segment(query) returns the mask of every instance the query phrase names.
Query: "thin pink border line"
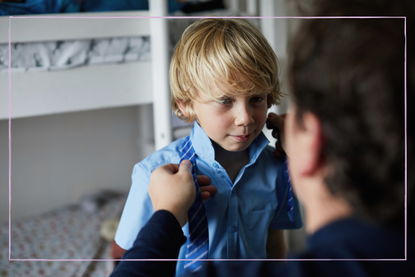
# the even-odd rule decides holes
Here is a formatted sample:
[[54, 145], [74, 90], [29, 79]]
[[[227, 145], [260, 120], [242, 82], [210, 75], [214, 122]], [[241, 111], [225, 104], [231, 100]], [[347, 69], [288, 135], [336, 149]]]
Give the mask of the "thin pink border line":
[[405, 79], [404, 88], [404, 111], [405, 115], [404, 119], [405, 129], [405, 174], [404, 178], [405, 182], [405, 197], [404, 201], [405, 217], [405, 246], [404, 244], [405, 252], [405, 261], [407, 258], [407, 176], [408, 172], [407, 163], [407, 106], [407, 53], [407, 46], [406, 25], [406, 16], [404, 19], [404, 28], [405, 48], [404, 53], [405, 51], [404, 66], [404, 81]]
[[8, 66], [9, 72], [9, 261], [11, 257], [11, 17], [9, 17], [9, 68]]
[[194, 260], [207, 262], [214, 261], [242, 261], [240, 262], [247, 261], [406, 261], [406, 259], [12, 259], [9, 261], [185, 261]]
[[407, 91], [406, 66], [407, 48], [406, 25], [406, 16], [330, 16], [326, 17], [322, 16], [312, 17], [294, 17], [290, 16], [278, 17], [225, 17], [221, 16], [203, 17], [195, 17], [191, 16], [187, 17], [160, 17], [155, 16], [151, 17], [78, 17], [40, 16], [18, 17], [9, 16], [9, 261], [125, 261], [181, 261], [184, 259], [101, 259], [11, 259], [11, 177], [11, 18], [21, 19], [34, 18], [56, 18], [79, 19], [100, 19], [129, 18], [165, 18], [169, 19], [208, 18], [277, 18], [312, 19], [339, 19], [358, 18], [362, 19], [389, 18], [403, 18], [404, 20], [405, 55], [404, 66], [404, 88], [405, 136], [405, 174], [404, 178], [405, 186], [404, 207], [405, 211], [405, 222], [404, 239], [405, 259], [235, 259], [205, 259], [205, 261], [406, 261], [407, 259], [407, 152], [407, 112], [406, 105]]
[[63, 19], [115, 19], [119, 18], [132, 19], [142, 18], [165, 19], [192, 19], [215, 18], [223, 18], [236, 19], [240, 18], [253, 19], [259, 19], [263, 18], [268, 19], [325, 19], [339, 19], [356, 18], [363, 19], [386, 18], [407, 18], [403, 16], [329, 16], [325, 17], [323, 16], [311, 17], [289, 16], [264, 17], [254, 16], [241, 17], [237, 16], [185, 16], [187, 17], [181, 16], [129, 16], [107, 17], [93, 17], [61, 16], [19, 16], [17, 17], [9, 16], [16, 19], [37, 19], [35, 18], [44, 19], [54, 19], [58, 18]]

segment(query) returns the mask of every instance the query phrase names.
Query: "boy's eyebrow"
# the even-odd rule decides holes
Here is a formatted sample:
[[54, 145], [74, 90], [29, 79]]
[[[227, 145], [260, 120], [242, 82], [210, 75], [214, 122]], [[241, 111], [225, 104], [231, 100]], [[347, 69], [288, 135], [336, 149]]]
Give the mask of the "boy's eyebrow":
[[[212, 98], [216, 100], [220, 100], [226, 98], [232, 98], [238, 95], [237, 93], [224, 93], [224, 94], [217, 96], [217, 97], [212, 95]], [[244, 94], [242, 95], [250, 97], [259, 96], [265, 96], [269, 94], [269, 93], [262, 91], [260, 92], [256, 92], [248, 94]]]

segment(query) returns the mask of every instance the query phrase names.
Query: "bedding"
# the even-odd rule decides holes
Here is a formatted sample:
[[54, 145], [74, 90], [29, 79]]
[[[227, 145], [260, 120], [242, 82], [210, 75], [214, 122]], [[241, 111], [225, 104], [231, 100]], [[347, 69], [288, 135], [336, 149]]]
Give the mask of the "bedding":
[[[0, 276], [92, 276], [108, 276], [113, 269], [113, 262], [109, 261], [79, 261], [79, 259], [110, 259], [111, 243], [102, 237], [100, 232], [102, 225], [106, 220], [119, 217], [125, 202], [126, 196], [112, 198], [103, 204], [101, 202], [99, 209], [84, 209], [85, 203], [77, 205], [69, 205], [38, 216], [16, 220], [12, 220], [11, 231], [11, 259], [29, 259], [25, 261], [9, 261], [9, 229], [8, 222], [0, 225]], [[74, 259], [74, 261], [31, 261], [31, 259]]]
[[[138, 37], [125, 37], [97, 39], [90, 39], [74, 40], [39, 42], [15, 43], [11, 43], [11, 71], [16, 72], [39, 71], [50, 71], [67, 69], [102, 64], [110, 64], [147, 61], [151, 60], [151, 45], [149, 36], [140, 36]], [[185, 28], [198, 19], [172, 19], [168, 21], [171, 26], [169, 34], [169, 39], [170, 43], [169, 48], [172, 53], [175, 44], [176, 44]], [[0, 45], [0, 73], [9, 71], [9, 46], [7, 42]]]
[[[111, 38], [103, 39], [91, 39], [27, 43], [14, 43], [11, 45], [12, 49], [11, 54], [11, 68], [12, 72], [40, 71], [47, 71], [74, 68], [75, 67], [100, 64], [133, 62], [146, 61], [150, 60], [150, 39], [147, 35], [142, 37]], [[8, 44], [0, 44], [0, 72], [7, 72], [9, 64], [9, 53]]]

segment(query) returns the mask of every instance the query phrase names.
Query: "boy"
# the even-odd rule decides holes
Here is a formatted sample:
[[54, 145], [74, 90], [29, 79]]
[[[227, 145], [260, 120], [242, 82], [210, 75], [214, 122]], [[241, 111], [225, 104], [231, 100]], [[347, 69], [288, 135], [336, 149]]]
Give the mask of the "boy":
[[[286, 257], [282, 229], [300, 228], [302, 224], [298, 203], [294, 198], [294, 208], [293, 221], [289, 218], [287, 211], [288, 182], [283, 163], [274, 156], [272, 148], [262, 132], [265, 122], [268, 108], [273, 104], [279, 104], [281, 92], [279, 87], [277, 58], [264, 37], [249, 21], [242, 19], [203, 19], [189, 26], [176, 46], [170, 68], [170, 81], [172, 93], [172, 108], [178, 117], [189, 122], [195, 121], [190, 137], [196, 156], [197, 174], [208, 175], [217, 189], [217, 193], [204, 203], [206, 208], [209, 236], [208, 259], [248, 259], [281, 258]], [[179, 139], [148, 157], [134, 167], [132, 178], [133, 183], [122, 215], [115, 239], [116, 243], [125, 249], [130, 249], [139, 231], [146, 223], [153, 213], [152, 204], [147, 191], [152, 170], [169, 163], [178, 163], [184, 139]], [[176, 275], [182, 275], [185, 261], [178, 261]], [[185, 259], [186, 244], [180, 250], [179, 259]], [[183, 230], [188, 235], [187, 224]]]

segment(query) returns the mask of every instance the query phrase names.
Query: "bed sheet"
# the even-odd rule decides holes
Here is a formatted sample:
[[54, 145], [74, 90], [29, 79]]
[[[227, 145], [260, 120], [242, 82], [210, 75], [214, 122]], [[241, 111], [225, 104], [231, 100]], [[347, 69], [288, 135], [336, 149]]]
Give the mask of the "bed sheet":
[[92, 262], [80, 261], [50, 261], [50, 259], [110, 259], [110, 242], [101, 237], [100, 230], [103, 222], [108, 219], [119, 217], [127, 197], [123, 196], [110, 201], [97, 212], [86, 212], [80, 205], [66, 206], [39, 216], [13, 221], [11, 228], [11, 259], [47, 259], [47, 261], [8, 261], [9, 241], [8, 223], [0, 224], [0, 276], [69, 276], [90, 277], [108, 276], [112, 269], [113, 262], [107, 261]]
[[[150, 39], [147, 35], [142, 37], [128, 37], [97, 39], [70, 40], [64, 41], [39, 42], [29, 43], [13, 43], [11, 46], [11, 68], [12, 72], [40, 71], [46, 71], [66, 69], [82, 66], [101, 64], [135, 62], [146, 61], [150, 60]], [[9, 62], [9, 48], [8, 44], [0, 44], [0, 72], [8, 72]]]

